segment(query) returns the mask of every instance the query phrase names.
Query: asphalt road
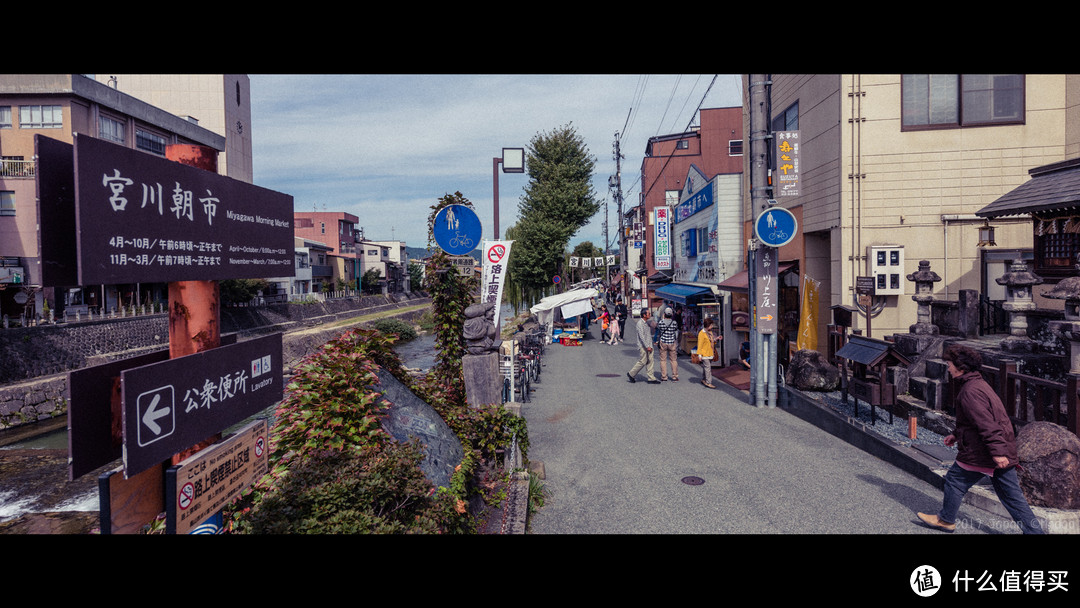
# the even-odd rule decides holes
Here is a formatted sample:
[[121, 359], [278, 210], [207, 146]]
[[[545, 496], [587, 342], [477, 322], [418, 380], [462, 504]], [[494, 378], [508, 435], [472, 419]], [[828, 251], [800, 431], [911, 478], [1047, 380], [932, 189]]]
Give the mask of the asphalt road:
[[[529, 430], [528, 460], [542, 462], [548, 496], [544, 506], [531, 517], [531, 534], [944, 534], [917, 524], [916, 511], [937, 512], [942, 492], [930, 484], [831, 435], [780, 408], [760, 408], [750, 404], [746, 394], [729, 387], [712, 390], [699, 384], [700, 368], [680, 356], [680, 381], [654, 384], [628, 382], [626, 375], [639, 354], [633, 343], [612, 346], [587, 338], [580, 347], [549, 345], [540, 383], [522, 408]], [[986, 512], [964, 505], [957, 534], [1008, 532], [1005, 523]], [[698, 478], [701, 484], [686, 483], [687, 478]], [[599, 336], [599, 327], [592, 326], [592, 336]]]

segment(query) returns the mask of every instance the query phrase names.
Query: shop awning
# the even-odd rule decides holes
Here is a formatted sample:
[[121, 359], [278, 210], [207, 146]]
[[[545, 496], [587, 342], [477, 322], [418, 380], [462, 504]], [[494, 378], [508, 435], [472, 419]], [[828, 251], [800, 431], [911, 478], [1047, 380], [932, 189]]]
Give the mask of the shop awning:
[[653, 292], [655, 296], [681, 304], [688, 305], [694, 305], [703, 298], [707, 297], [711, 298], [712, 294], [710, 288], [684, 284], [672, 283], [657, 289]]
[[[719, 283], [718, 288], [721, 290], [736, 292], [748, 292], [748, 271], [744, 270]], [[781, 263], [778, 267], [778, 274], [782, 274], [796, 265], [793, 263]]]

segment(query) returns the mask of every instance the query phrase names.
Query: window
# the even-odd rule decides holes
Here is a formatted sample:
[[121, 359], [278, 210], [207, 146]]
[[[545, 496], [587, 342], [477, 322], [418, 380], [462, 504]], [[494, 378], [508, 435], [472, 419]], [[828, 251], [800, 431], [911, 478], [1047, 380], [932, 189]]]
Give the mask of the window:
[[102, 139], [122, 144], [125, 143], [125, 124], [121, 121], [102, 115], [99, 118], [99, 137]]
[[743, 156], [743, 140], [729, 140], [728, 146], [729, 150], [729, 156]]
[[702, 253], [709, 252], [710, 248], [709, 239], [709, 232], [707, 227], [700, 227], [696, 229], [697, 235], [697, 251]]
[[15, 216], [15, 195], [14, 191], [0, 191], [0, 216]]
[[679, 149], [688, 149], [689, 147], [689, 141], [684, 139], [685, 140], [678, 140], [676, 148]]
[[1050, 278], [1062, 278], [1075, 275], [1075, 268], [1080, 252], [1080, 234], [1060, 232], [1059, 233], [1038, 235], [1035, 238], [1035, 244], [1036, 262], [1034, 270], [1038, 275]]
[[996, 74], [984, 75], [916, 75], [902, 75], [902, 129], [909, 130], [940, 128], [953, 128], [1002, 124], [1020, 124], [1024, 123], [1025, 101], [1025, 79], [1023, 75]]
[[795, 102], [779, 114], [773, 117], [771, 126], [773, 131], [787, 131], [799, 129], [799, 107], [798, 102]]
[[166, 141], [164, 137], [144, 130], [136, 130], [136, 148], [145, 151], [161, 156], [165, 156], [165, 149]]
[[0, 129], [8, 129], [12, 128], [12, 114], [10, 106], [0, 106]]
[[58, 105], [33, 105], [31, 106], [20, 106], [20, 128], [60, 128], [62, 125], [62, 108]]

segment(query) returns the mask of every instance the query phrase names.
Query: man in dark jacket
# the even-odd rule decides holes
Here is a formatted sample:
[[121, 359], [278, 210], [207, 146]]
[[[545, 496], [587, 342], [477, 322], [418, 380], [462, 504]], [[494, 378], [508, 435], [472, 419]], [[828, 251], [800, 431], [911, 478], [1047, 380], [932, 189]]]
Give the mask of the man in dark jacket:
[[1032, 512], [1019, 485], [1016, 469], [1018, 462], [1017, 448], [1011, 421], [1000, 399], [981, 375], [982, 360], [978, 352], [966, 347], [954, 346], [943, 355], [950, 375], [964, 382], [957, 395], [956, 414], [956, 427], [953, 433], [943, 438], [946, 446], [957, 446], [958, 451], [955, 461], [945, 476], [943, 506], [937, 515], [918, 513], [918, 517], [929, 526], [950, 532], [956, 529], [956, 517], [962, 501], [968, 490], [985, 476], [989, 476], [995, 491], [1001, 502], [1025, 534], [1043, 534], [1042, 526]]

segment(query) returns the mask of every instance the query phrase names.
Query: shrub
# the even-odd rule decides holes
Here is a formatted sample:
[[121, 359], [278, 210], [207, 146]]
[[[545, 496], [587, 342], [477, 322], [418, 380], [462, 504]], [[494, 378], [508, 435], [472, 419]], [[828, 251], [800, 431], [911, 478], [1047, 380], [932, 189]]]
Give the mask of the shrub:
[[462, 503], [448, 492], [436, 490], [419, 469], [424, 450], [416, 441], [407, 443], [389, 442], [346, 451], [325, 451], [309, 454], [294, 465], [278, 489], [264, 494], [237, 527], [237, 531], [254, 534], [362, 534], [369, 533], [392, 534], [422, 534], [470, 531], [470, 520], [461, 507]]
[[375, 321], [371, 324], [373, 328], [385, 334], [396, 335], [402, 341], [409, 341], [415, 339], [418, 334], [412, 325], [399, 319], [389, 318], [383, 318]]

